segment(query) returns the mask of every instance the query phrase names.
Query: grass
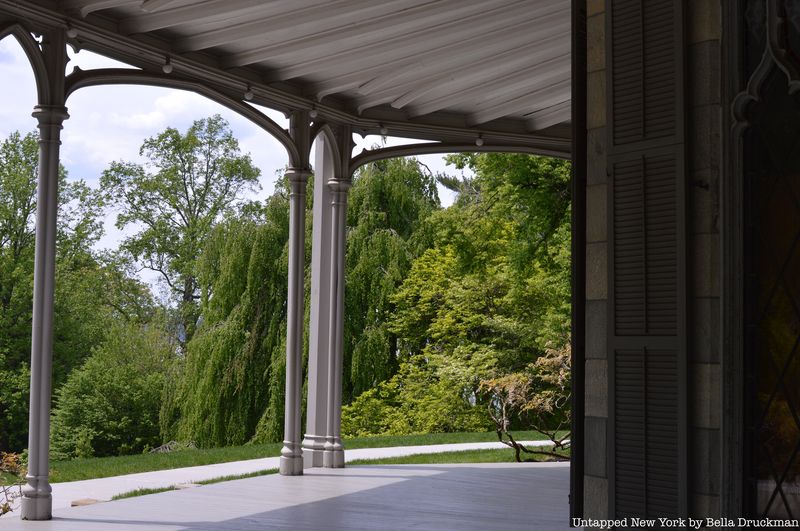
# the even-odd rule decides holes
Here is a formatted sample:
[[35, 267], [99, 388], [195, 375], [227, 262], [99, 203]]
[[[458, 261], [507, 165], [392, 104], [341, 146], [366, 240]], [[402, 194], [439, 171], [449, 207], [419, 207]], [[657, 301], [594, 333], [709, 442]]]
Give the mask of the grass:
[[[441, 453], [423, 454], [375, 459], [363, 459], [351, 461], [347, 465], [373, 465], [396, 464], [447, 464], [470, 463], [489, 463], [516, 462], [513, 449], [504, 449], [490, 450], [467, 450]], [[538, 461], [551, 461], [551, 457], [545, 455], [533, 454], [531, 457]], [[568, 458], [568, 453], [561, 454]]]
[[269, 469], [236, 475], [230, 475], [199, 481], [195, 484], [205, 485], [222, 482], [255, 477], [274, 474], [278, 472], [278, 468]]
[[175, 486], [169, 486], [171, 487], [155, 488], [141, 488], [119, 494], [112, 497], [111, 500], [117, 500], [134, 497], [170, 491], [177, 490]]
[[[276, 456], [280, 455], [281, 443], [202, 449], [179, 450], [174, 452], [111, 457], [79, 459], [51, 462], [50, 478], [52, 482], [64, 482], [106, 477], [143, 472], [212, 464]], [[436, 444], [497, 441], [495, 432], [482, 433], [448, 433], [420, 435], [365, 437], [344, 440], [345, 449], [371, 448]], [[536, 431], [520, 431], [513, 434], [517, 440], [539, 440], [544, 437]]]
[[[425, 454], [421, 454], [397, 457], [374, 459], [362, 459], [348, 462], [348, 466], [355, 465], [384, 465], [407, 464], [439, 464], [515, 462], [515, 455], [512, 449], [487, 450], [470, 450]], [[275, 468], [238, 475], [231, 475], [195, 482], [200, 485], [205, 485], [227, 481], [243, 479], [277, 473], [279, 471]], [[162, 492], [176, 490], [175, 486], [156, 489], [139, 489], [113, 496], [113, 500]], [[531, 457], [538, 461], [548, 461], [553, 459], [545, 455], [533, 454]], [[566, 458], [570, 457], [568, 452], [558, 452]]]
[[[277, 473], [279, 469], [273, 468], [239, 475], [230, 475], [213, 478], [195, 482], [196, 485], [207, 485], [216, 483], [249, 478], [273, 474]], [[122, 499], [177, 490], [179, 489], [173, 485], [173, 486], [157, 488], [141, 488], [118, 494], [112, 497], [112, 501]]]
[[21, 481], [22, 481], [20, 477], [16, 475], [6, 472], [0, 470], [0, 485], [12, 485]]

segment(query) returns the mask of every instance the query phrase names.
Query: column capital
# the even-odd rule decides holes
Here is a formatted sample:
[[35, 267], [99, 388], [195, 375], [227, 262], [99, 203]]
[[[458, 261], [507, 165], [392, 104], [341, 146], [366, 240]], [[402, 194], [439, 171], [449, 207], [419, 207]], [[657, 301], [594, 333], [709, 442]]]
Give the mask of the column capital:
[[311, 169], [297, 168], [288, 168], [284, 175], [289, 179], [290, 183], [294, 183], [298, 182], [302, 183], [306, 182], [308, 178], [312, 173]]
[[348, 192], [352, 185], [352, 180], [348, 179], [343, 179], [333, 178], [328, 180], [326, 184], [332, 192]]
[[65, 106], [59, 105], [35, 105], [32, 115], [34, 117], [38, 120], [40, 125], [56, 125], [61, 126], [64, 120], [68, 119], [69, 115]]

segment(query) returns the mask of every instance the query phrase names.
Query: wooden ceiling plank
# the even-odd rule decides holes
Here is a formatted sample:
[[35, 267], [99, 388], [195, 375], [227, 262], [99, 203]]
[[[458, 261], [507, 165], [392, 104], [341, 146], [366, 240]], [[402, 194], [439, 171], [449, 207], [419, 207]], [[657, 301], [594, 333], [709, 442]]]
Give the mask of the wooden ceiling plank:
[[[461, 41], [425, 52], [408, 55], [402, 60], [389, 65], [382, 63], [371, 65], [363, 65], [348, 72], [334, 75], [313, 85], [313, 91], [319, 100], [329, 95], [348, 90], [354, 89], [361, 94], [370, 94], [382, 88], [396, 92], [400, 90], [409, 90], [420, 83], [427, 83], [439, 79], [444, 75], [460, 72], [465, 75], [474, 70], [499, 68], [494, 64], [520, 56], [537, 57], [549, 57], [560, 54], [556, 49], [562, 46], [558, 41], [564, 41], [564, 47], [569, 48], [569, 36], [560, 35], [548, 38], [546, 33], [536, 34], [536, 40], [532, 42], [530, 32], [514, 31], [515, 25], [506, 30], [482, 34], [480, 38]], [[505, 52], [495, 53], [494, 48], [500, 42], [509, 48]], [[521, 26], [530, 26], [525, 21]], [[563, 23], [569, 26], [569, 20]], [[365, 84], [363, 79], [370, 79]], [[547, 49], [542, 53], [542, 47]]]
[[[532, 31], [528, 17], [510, 10], [489, 15], [474, 15], [468, 24], [466, 19], [462, 19], [463, 23], [453, 24], [446, 28], [442, 25], [434, 32], [424, 29], [389, 39], [377, 44], [356, 50], [348, 50], [333, 52], [322, 57], [303, 62], [299, 61], [286, 67], [276, 69], [274, 76], [281, 81], [313, 74], [317, 77], [345, 73], [362, 68], [367, 65], [403, 63], [407, 59], [412, 60], [416, 56], [430, 52], [433, 61], [440, 50], [457, 43], [462, 44], [459, 53], [468, 53], [466, 50], [473, 46], [481, 46], [486, 37], [494, 34], [507, 32], [516, 28]], [[472, 24], [480, 19], [484, 29], [480, 34], [476, 34]], [[511, 18], [516, 22], [510, 23]]]
[[[343, 31], [364, 20], [376, 20], [380, 17], [395, 17], [405, 8], [415, 9], [420, 7], [426, 8], [432, 0], [402, 0], [391, 2], [376, 2], [372, 0], [334, 0], [320, 5], [312, 5], [275, 16], [262, 17], [243, 23], [233, 23], [217, 29], [188, 36], [174, 42], [175, 49], [182, 52], [199, 50], [256, 39], [262, 40], [267, 34], [272, 41], [282, 41], [281, 35], [291, 36], [294, 40], [302, 36], [318, 37], [321, 32]], [[441, 2], [445, 0], [435, 0]]]
[[571, 102], [568, 100], [531, 114], [527, 122], [530, 131], [542, 130], [557, 124], [569, 121], [571, 117]]
[[[331, 59], [343, 57], [354, 59], [354, 55], [363, 56], [388, 49], [396, 51], [411, 40], [419, 44], [420, 39], [425, 38], [428, 42], [441, 41], [444, 34], [464, 36], [475, 32], [471, 24], [480, 23], [485, 26], [492, 24], [498, 25], [508, 21], [514, 11], [513, 7], [519, 7], [526, 4], [528, 0], [515, 0], [510, 3], [506, 0], [462, 0], [456, 7], [448, 10], [437, 4], [436, 12], [444, 18], [434, 18], [433, 14], [422, 18], [417, 16], [401, 21], [396, 17], [386, 19], [390, 26], [386, 28], [369, 22], [353, 25], [344, 31], [338, 28], [288, 41], [280, 42], [231, 55], [224, 60], [224, 64], [229, 67], [244, 66], [272, 59], [276, 56], [294, 54], [313, 47], [319, 54], [304, 62], [324, 64]], [[280, 79], [288, 79], [298, 76], [291, 74], [287, 75], [278, 73]], [[462, 18], [453, 19], [457, 13], [466, 13]], [[496, 6], [492, 10], [484, 7], [490, 3]], [[368, 35], [376, 40], [367, 40]], [[415, 27], [420, 28], [415, 30], [408, 30]]]
[[[401, 107], [425, 95], [432, 93], [440, 95], [453, 94], [479, 83], [490, 82], [498, 78], [512, 76], [520, 70], [530, 71], [538, 66], [545, 75], [552, 68], [570, 67], [569, 56], [571, 43], [560, 36], [556, 39], [537, 41], [525, 47], [520, 47], [518, 53], [512, 53], [495, 62], [487, 61], [444, 71], [441, 75], [412, 78], [379, 92], [383, 94], [393, 94], [404, 93], [403, 102], [397, 102]], [[470, 54], [464, 54], [468, 58]]]
[[522, 59], [529, 59], [524, 56], [518, 59], [519, 66], [500, 74], [493, 72], [477, 72], [473, 75], [460, 77], [446, 81], [441, 80], [419, 87], [413, 81], [397, 87], [362, 97], [357, 98], [359, 112], [371, 107], [390, 102], [392, 107], [399, 109], [422, 97], [430, 97], [430, 93], [434, 92], [439, 95], [425, 100], [425, 105], [442, 105], [422, 114], [441, 108], [449, 107], [470, 99], [476, 93], [488, 90], [488, 86], [503, 85], [510, 83], [514, 86], [519, 85], [530, 85], [532, 79], [538, 85], [551, 83], [554, 77], [563, 77], [563, 73], [571, 70], [568, 53], [569, 47], [565, 46], [560, 55], [548, 61], [540, 62], [528, 60], [523, 63]]
[[119, 32], [126, 35], [149, 32], [181, 25], [200, 24], [205, 21], [220, 18], [230, 18], [243, 15], [252, 12], [264, 17], [272, 16], [295, 9], [300, 5], [305, 5], [311, 3], [318, 3], [323, 0], [272, 0], [268, 3], [261, 0], [207, 0], [190, 5], [172, 8], [153, 13], [144, 14], [124, 19], [119, 22]]
[[[469, 69], [480, 69], [489, 68], [509, 58], [526, 53], [537, 54], [540, 48], [551, 46], [555, 40], [570, 43], [569, 34], [570, 22], [563, 9], [537, 18], [533, 27], [526, 20], [518, 24], [513, 24], [504, 30], [481, 34], [482, 40], [474, 41], [479, 45], [472, 47], [467, 54], [463, 42], [457, 42], [416, 58], [406, 65], [388, 70], [386, 74], [376, 77], [359, 87], [359, 93], [368, 94], [389, 86], [396, 86], [405, 79], [424, 82], [439, 79], [444, 75]], [[514, 31], [522, 28], [527, 26], [527, 31]], [[421, 77], [424, 71], [429, 77]]]
[[[450, 90], [447, 94], [414, 106], [412, 114], [417, 117], [474, 100], [482, 95], [487, 99], [502, 98], [509, 94], [515, 94], [539, 90], [569, 79], [571, 71], [571, 65], [568, 54], [565, 61], [563, 56], [546, 64], [540, 64], [488, 81], [473, 81], [470, 85], [458, 90]], [[407, 99], [399, 101], [395, 100], [391, 105], [396, 108], [403, 108], [412, 102]]]
[[570, 96], [570, 81], [566, 80], [537, 91], [529, 92], [523, 95], [495, 103], [473, 112], [467, 116], [467, 123], [471, 126], [479, 125], [496, 119], [530, 110], [536, 110], [569, 100]]
[[141, 9], [149, 13], [153, 13], [181, 4], [185, 4], [187, 0], [144, 0], [141, 6]]

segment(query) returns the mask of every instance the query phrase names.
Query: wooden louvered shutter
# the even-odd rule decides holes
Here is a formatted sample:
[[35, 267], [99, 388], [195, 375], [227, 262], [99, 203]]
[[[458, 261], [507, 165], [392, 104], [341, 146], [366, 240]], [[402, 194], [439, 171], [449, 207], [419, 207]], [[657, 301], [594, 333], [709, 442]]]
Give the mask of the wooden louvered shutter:
[[608, 102], [609, 240], [609, 414], [610, 418], [609, 463], [610, 516], [641, 517], [681, 516], [686, 514], [686, 233], [686, 180], [684, 115], [683, 0], [609, 0], [610, 13], [607, 17]]

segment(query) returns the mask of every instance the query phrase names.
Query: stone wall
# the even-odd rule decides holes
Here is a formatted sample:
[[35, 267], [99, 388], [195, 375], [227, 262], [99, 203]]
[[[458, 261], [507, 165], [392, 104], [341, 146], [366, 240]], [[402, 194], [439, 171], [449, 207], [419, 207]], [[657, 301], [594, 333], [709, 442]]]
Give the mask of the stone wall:
[[607, 330], [607, 226], [606, 116], [605, 0], [587, 0], [587, 131], [586, 252], [586, 355], [585, 372], [584, 513], [587, 518], [606, 518], [608, 510], [607, 447], [608, 389], [606, 340]]
[[721, 0], [691, 0], [686, 2], [687, 9], [688, 113], [689, 198], [690, 202], [690, 242], [688, 258], [690, 287], [689, 348], [688, 352], [690, 425], [689, 477], [691, 488], [689, 502], [690, 516], [716, 516], [720, 514], [720, 484], [721, 456], [720, 421], [722, 393], [720, 363], [720, 277], [721, 271], [719, 217], [719, 175], [721, 164], [722, 109], [721, 100]]
[[[722, 128], [721, 82], [721, 23], [720, 0], [687, 0], [687, 70], [688, 120], [687, 127], [689, 211], [689, 353], [689, 481], [690, 485], [689, 514], [693, 516], [718, 516], [720, 511], [720, 414], [721, 410], [720, 331], [719, 173], [721, 165], [720, 141]], [[586, 261], [586, 312], [584, 517], [607, 518], [609, 489], [607, 472], [608, 366], [606, 347], [608, 282], [607, 239], [608, 197], [606, 159], [606, 105], [605, 14], [607, 0], [587, 0], [587, 120]]]

